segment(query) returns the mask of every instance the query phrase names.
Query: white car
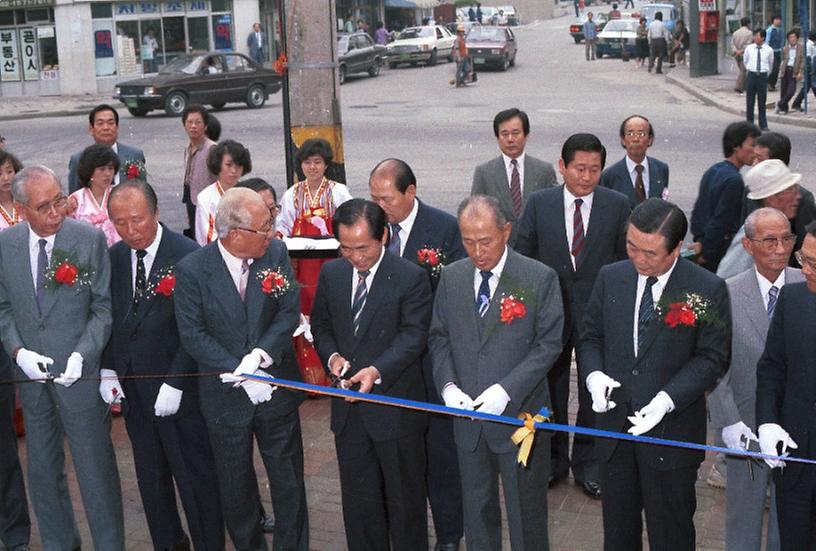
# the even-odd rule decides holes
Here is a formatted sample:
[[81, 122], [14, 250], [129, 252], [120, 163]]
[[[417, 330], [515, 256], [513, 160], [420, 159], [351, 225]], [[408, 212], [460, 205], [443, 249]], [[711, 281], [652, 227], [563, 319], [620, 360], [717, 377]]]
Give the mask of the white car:
[[639, 20], [633, 18], [631, 19], [617, 19], [609, 21], [598, 35], [597, 48], [597, 56], [609, 55], [611, 57], [621, 57], [624, 50], [628, 52], [630, 56], [634, 56], [636, 52], [636, 45], [637, 31], [639, 24]]
[[450, 61], [453, 56], [453, 45], [455, 37], [446, 27], [439, 25], [433, 26], [408, 27], [401, 32], [394, 41], [387, 45], [387, 55], [389, 67], [393, 68], [401, 63], [409, 63], [413, 65], [421, 61], [430, 66], [435, 65], [440, 58], [446, 58]]

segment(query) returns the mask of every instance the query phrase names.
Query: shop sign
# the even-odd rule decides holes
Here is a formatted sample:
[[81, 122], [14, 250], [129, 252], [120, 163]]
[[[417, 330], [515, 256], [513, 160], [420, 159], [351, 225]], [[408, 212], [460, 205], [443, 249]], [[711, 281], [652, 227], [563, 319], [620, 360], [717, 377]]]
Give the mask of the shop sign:
[[51, 6], [55, 4], [54, 0], [0, 0], [0, 8], [23, 8], [32, 7]]
[[95, 49], [95, 56], [97, 59], [106, 58], [113, 58], [114, 54], [112, 44], [112, 38], [111, 31], [106, 29], [104, 29], [95, 31], [94, 35]]
[[45, 70], [41, 72], [41, 80], [58, 80], [59, 76], [59, 74], [58, 70]]
[[20, 81], [20, 73], [18, 59], [17, 36], [15, 29], [0, 30], [0, 81]]
[[179, 1], [170, 1], [172, 2], [167, 2], [163, 4], [163, 13], [169, 13], [184, 12], [184, 3]]
[[716, 0], [699, 0], [699, 12], [708, 12], [719, 11]]
[[49, 38], [53, 38], [55, 35], [55, 30], [53, 26], [41, 26], [37, 28], [37, 35], [39, 39]]
[[215, 27], [215, 33], [214, 45], [216, 50], [232, 50], [231, 25], [231, 14], [223, 14], [218, 17]]
[[187, 12], [198, 11], [205, 11], [208, 9], [206, 0], [192, 0], [187, 3]]
[[139, 9], [140, 13], [145, 14], [159, 14], [159, 4], [154, 2], [143, 2], [139, 4]]
[[135, 4], [131, 3], [116, 3], [116, 10], [117, 8], [116, 15], [130, 15], [135, 14]]
[[30, 27], [19, 29], [19, 34], [20, 46], [22, 51], [21, 60], [24, 79], [28, 81], [39, 79], [39, 62], [37, 52], [37, 42], [34, 28]]

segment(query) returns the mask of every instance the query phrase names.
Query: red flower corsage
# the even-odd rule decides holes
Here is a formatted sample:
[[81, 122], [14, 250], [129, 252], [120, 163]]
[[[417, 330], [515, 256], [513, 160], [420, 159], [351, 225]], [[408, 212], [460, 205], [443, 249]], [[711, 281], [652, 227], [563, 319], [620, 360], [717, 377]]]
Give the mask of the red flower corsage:
[[663, 322], [670, 328], [685, 327], [694, 327], [704, 323], [715, 323], [716, 317], [711, 311], [711, 306], [710, 301], [694, 293], [686, 293], [680, 300], [673, 302], [668, 301], [659, 303], [657, 308], [659, 315], [663, 318]]
[[56, 248], [52, 250], [51, 258], [48, 267], [45, 272], [45, 289], [54, 290], [61, 285], [66, 285], [70, 287], [77, 286], [90, 286], [93, 275], [93, 272], [86, 267], [80, 265], [74, 260], [74, 255], [65, 251]]
[[445, 257], [444, 252], [440, 249], [426, 247], [417, 251], [417, 263], [422, 267], [429, 271], [433, 277], [437, 277], [440, 275], [442, 268], [445, 264]]
[[262, 292], [275, 298], [279, 297], [286, 293], [291, 288], [291, 284], [287, 278], [278, 270], [266, 269], [260, 271], [258, 274], [258, 278], [261, 282], [261, 286]]
[[515, 319], [520, 319], [526, 316], [527, 312], [523, 300], [512, 295], [507, 295], [502, 298], [500, 304], [500, 319], [502, 323], [510, 325]]

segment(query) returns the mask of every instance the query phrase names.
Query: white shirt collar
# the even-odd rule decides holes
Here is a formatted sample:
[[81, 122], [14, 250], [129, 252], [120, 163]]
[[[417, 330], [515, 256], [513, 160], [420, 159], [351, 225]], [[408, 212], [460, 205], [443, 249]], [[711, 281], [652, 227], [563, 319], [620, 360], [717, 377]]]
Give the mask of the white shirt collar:
[[[659, 300], [660, 296], [665, 288], [671, 275], [677, 264], [679, 257], [674, 260], [672, 265], [667, 272], [657, 277], [657, 282], [655, 285], [655, 287], [659, 286], [658, 293], [659, 293], [655, 298], [655, 304]], [[645, 283], [648, 277], [643, 275], [638, 274], [638, 279], [639, 283], [641, 280]]]
[[42, 237], [37, 234], [29, 225], [29, 249], [39, 252], [39, 239], [45, 239], [47, 243], [46, 245], [46, 249], [49, 254], [53, 248], [55, 240], [56, 233], [51, 235], [47, 237]]
[[[636, 167], [638, 163], [631, 159], [628, 154], [625, 157], [627, 169], [630, 174], [634, 174]], [[640, 163], [644, 168], [644, 177], [648, 172], [648, 157], [645, 157], [642, 163]]]
[[[502, 152], [502, 156], [506, 170], [509, 173], [512, 169], [511, 163], [512, 159], [508, 156]], [[518, 170], [521, 172], [523, 169], [526, 152], [522, 152], [516, 159], [518, 164]]]
[[774, 282], [770, 281], [761, 274], [760, 274], [755, 265], [754, 268], [761, 295], [767, 307], [768, 298], [768, 294], [771, 287], [775, 285], [779, 291], [785, 284], [785, 270], [783, 269], [780, 274]]
[[[381, 253], [377, 261], [369, 270], [369, 274], [366, 278], [366, 284], [370, 289], [370, 283], [373, 279], [384, 257], [385, 253], [385, 247], [383, 246], [381, 250]], [[352, 266], [353, 268], [353, 283], [355, 287], [356, 287], [359, 276], [358, 270]]]
[[[507, 245], [498, 263], [490, 270], [494, 277], [500, 279], [502, 273], [507, 259], [508, 253]], [[481, 282], [481, 277], [480, 270], [474, 266], [475, 274]]]
[[[398, 223], [400, 227], [400, 248], [401, 246], [400, 255], [404, 250], [406, 243], [414, 225], [418, 211], [418, 200], [415, 198], [413, 202], [413, 206], [411, 210], [404, 220]], [[390, 230], [390, 224], [389, 226], [389, 232]]]
[[[225, 263], [229, 273], [237, 289], [241, 289], [241, 280], [242, 276], [241, 272], [244, 259], [236, 257], [229, 252], [222, 244], [220, 239], [217, 239], [217, 245], [221, 256]], [[246, 260], [248, 265], [251, 265], [255, 260], [251, 258]]]
[[[569, 209], [574, 210], [574, 203], [579, 197], [574, 196], [568, 189], [565, 184], [563, 187], [564, 197], [564, 203], [565, 209]], [[594, 198], [594, 190], [593, 192], [585, 196], [579, 198], [583, 200], [582, 211], [584, 206], [591, 210], [593, 198]], [[588, 220], [583, 220], [586, 227]]]

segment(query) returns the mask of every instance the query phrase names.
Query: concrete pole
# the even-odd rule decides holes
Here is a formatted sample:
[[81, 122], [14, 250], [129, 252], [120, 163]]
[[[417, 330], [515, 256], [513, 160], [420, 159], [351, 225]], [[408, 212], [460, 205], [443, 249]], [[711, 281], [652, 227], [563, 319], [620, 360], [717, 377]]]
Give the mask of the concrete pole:
[[[292, 168], [289, 172], [295, 172], [293, 157], [295, 150], [308, 138], [323, 138], [332, 145], [334, 156], [332, 165], [327, 172], [327, 177], [346, 184], [345, 174], [336, 44], [335, 0], [282, 0], [283, 6], [282, 22], [285, 29], [285, 48], [288, 64], [288, 85], [282, 92], [288, 92], [288, 102], [284, 100], [284, 111], [288, 110], [284, 117], [287, 145], [290, 161], [287, 165]], [[287, 187], [296, 183], [295, 176], [287, 173]]]

